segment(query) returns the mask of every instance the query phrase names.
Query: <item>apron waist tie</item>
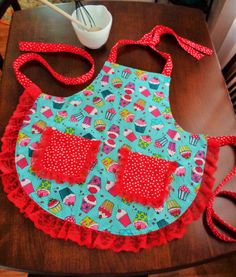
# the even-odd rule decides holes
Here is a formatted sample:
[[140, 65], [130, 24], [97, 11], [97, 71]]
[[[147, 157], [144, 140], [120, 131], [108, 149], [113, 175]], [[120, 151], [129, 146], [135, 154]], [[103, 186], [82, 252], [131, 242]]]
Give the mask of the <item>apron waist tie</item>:
[[[222, 225], [226, 230], [226, 231], [230, 231], [233, 235], [236, 235], [236, 227], [234, 227], [228, 223], [223, 220], [214, 210], [213, 205], [216, 197], [219, 196], [223, 196], [231, 199], [235, 201], [236, 199], [236, 192], [231, 191], [227, 190], [221, 190], [236, 174], [236, 166], [234, 166], [232, 170], [227, 174], [223, 180], [216, 188], [209, 200], [206, 210], [206, 218], [207, 224], [214, 235], [218, 238], [226, 242], [236, 242], [236, 239], [233, 238], [219, 231], [216, 227], [213, 221], [213, 220], [217, 223]], [[227, 145], [236, 145], [236, 136], [222, 136], [218, 137], [208, 137], [208, 142], [212, 143], [213, 144], [217, 147], [221, 147]]]

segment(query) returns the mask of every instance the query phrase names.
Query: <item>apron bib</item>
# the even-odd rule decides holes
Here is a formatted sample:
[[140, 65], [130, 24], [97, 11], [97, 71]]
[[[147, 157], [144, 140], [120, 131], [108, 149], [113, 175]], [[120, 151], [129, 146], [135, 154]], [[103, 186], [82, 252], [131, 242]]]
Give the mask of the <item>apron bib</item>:
[[[0, 164], [4, 189], [11, 201], [28, 217], [34, 222], [35, 226], [55, 238], [69, 239], [90, 248], [111, 249], [117, 252], [124, 250], [136, 252], [140, 249], [162, 244], [184, 235], [186, 225], [200, 216], [209, 200], [207, 211], [207, 221], [214, 234], [226, 241], [235, 241], [219, 232], [213, 224], [212, 217], [229, 229], [235, 231], [233, 227], [224, 222], [213, 210], [213, 202], [216, 195], [229, 195], [235, 198], [235, 193], [221, 191], [221, 187], [235, 174], [236, 168], [231, 172], [212, 194], [219, 146], [236, 143], [235, 136], [211, 137], [187, 132], [178, 125], [172, 115], [169, 99], [169, 88], [171, 79], [172, 63], [171, 56], [156, 49], [162, 34], [170, 34], [174, 36], [181, 47], [195, 58], [200, 59], [204, 54], [211, 55], [211, 50], [181, 37], [172, 30], [163, 26], [157, 26], [137, 41], [127, 40], [119, 41], [113, 48], [101, 71], [91, 84], [81, 91], [69, 97], [56, 97], [44, 93], [24, 75], [18, 69], [29, 60], [36, 60], [43, 64], [56, 79], [65, 84], [81, 84], [90, 80], [94, 72], [94, 63], [92, 58], [86, 51], [69, 45], [26, 42], [19, 43], [21, 51], [46, 52], [68, 52], [80, 55], [88, 59], [92, 66], [89, 72], [80, 77], [74, 78], [65, 77], [55, 72], [40, 55], [33, 53], [23, 54], [14, 63], [14, 69], [18, 80], [25, 89], [15, 112], [9, 122], [4, 135]], [[149, 72], [121, 65], [116, 63], [118, 47], [127, 44], [136, 44], [148, 46], [162, 56], [166, 61], [162, 74]]]

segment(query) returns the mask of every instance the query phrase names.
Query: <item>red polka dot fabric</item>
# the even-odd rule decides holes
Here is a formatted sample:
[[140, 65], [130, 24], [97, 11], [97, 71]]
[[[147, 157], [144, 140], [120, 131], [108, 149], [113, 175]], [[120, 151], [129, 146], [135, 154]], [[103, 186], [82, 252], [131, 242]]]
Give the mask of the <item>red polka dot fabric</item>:
[[162, 52], [156, 49], [156, 46], [159, 44], [161, 36], [164, 34], [168, 34], [174, 36], [181, 47], [187, 52], [195, 58], [199, 60], [206, 55], [211, 55], [214, 53], [211, 49], [196, 43], [180, 36], [175, 33], [172, 29], [162, 25], [156, 25], [150, 32], [145, 34], [142, 38], [136, 41], [127, 39], [123, 40], [119, 40], [112, 48], [108, 60], [113, 63], [116, 63], [117, 59], [118, 49], [120, 46], [127, 45], [141, 45], [148, 46], [161, 55], [166, 61], [162, 74], [167, 76], [171, 76], [173, 65], [171, 57], [169, 54]]
[[79, 184], [85, 182], [88, 173], [96, 161], [96, 156], [99, 150], [100, 141], [96, 140], [89, 140], [82, 137], [62, 133], [52, 128], [48, 127], [44, 132], [41, 138], [38, 148], [34, 153], [32, 160], [32, 170], [41, 178], [56, 180], [59, 183], [68, 182], [71, 184]]
[[161, 207], [168, 195], [172, 178], [171, 174], [174, 172], [178, 165], [177, 163], [158, 158], [147, 156], [139, 153], [133, 152], [124, 147], [119, 150], [120, 159], [119, 157], [119, 169], [117, 173], [117, 187], [119, 195], [124, 198], [128, 201], [132, 201], [140, 203], [144, 205], [148, 205], [156, 208]]
[[21, 55], [14, 61], [13, 66], [18, 82], [25, 88], [28, 88], [35, 84], [22, 73], [20, 69], [22, 65], [29, 61], [37, 61], [41, 63], [52, 75], [56, 79], [60, 82], [67, 85], [76, 85], [83, 84], [90, 80], [93, 76], [95, 68], [94, 61], [92, 57], [88, 52], [81, 48], [66, 44], [52, 43], [30, 42], [20, 42], [19, 47], [21, 51], [28, 51], [46, 53], [66, 52], [82, 56], [83, 57], [88, 60], [91, 65], [91, 69], [86, 73], [81, 76], [75, 77], [67, 77], [55, 72], [45, 59], [38, 54], [34, 53], [26, 53]]

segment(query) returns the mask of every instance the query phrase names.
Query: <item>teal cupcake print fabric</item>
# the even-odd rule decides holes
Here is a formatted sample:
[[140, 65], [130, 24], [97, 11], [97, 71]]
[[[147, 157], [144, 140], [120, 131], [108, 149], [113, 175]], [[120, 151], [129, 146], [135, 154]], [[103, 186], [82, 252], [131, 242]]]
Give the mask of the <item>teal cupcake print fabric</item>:
[[[31, 109], [30, 115], [26, 117], [18, 136], [15, 159], [18, 176], [24, 191], [43, 209], [54, 216], [94, 230], [105, 231], [113, 234], [125, 236], [145, 234], [162, 228], [178, 219], [188, 208], [194, 200], [202, 180], [208, 143], [203, 135], [197, 135], [186, 132], [175, 121], [172, 114], [169, 99], [170, 77], [161, 74], [139, 70], [113, 63], [106, 62], [97, 77], [88, 87], [72, 96], [68, 97], [56, 97], [46, 94], [41, 94], [37, 99]], [[63, 133], [81, 137], [91, 140], [97, 140], [102, 141], [95, 162], [87, 174], [85, 183], [71, 185], [66, 182], [59, 184], [55, 181], [38, 177], [32, 169], [32, 157], [46, 127], [51, 127]], [[118, 151], [122, 146], [133, 152], [179, 163], [171, 176], [169, 195], [161, 207], [155, 208], [127, 201], [118, 195], [116, 184], [116, 173], [119, 157]]]

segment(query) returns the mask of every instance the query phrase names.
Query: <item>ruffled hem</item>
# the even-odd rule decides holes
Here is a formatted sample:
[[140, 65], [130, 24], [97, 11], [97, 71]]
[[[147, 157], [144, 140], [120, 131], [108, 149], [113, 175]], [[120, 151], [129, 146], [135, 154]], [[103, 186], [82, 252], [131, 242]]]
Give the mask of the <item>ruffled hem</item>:
[[216, 163], [218, 159], [219, 148], [214, 145], [208, 144], [208, 148], [204, 173], [201, 186], [194, 201], [184, 214], [174, 222], [159, 230], [145, 234], [134, 236], [126, 236], [116, 235], [106, 232], [102, 232], [86, 228], [75, 224], [68, 221], [57, 218], [44, 210], [35, 202], [29, 197], [20, 184], [16, 170], [14, 160], [16, 140], [23, 121], [36, 99], [40, 95], [39, 89], [32, 88], [25, 91], [21, 97], [17, 108], [9, 122], [2, 139], [2, 152], [0, 155], [0, 168], [3, 172], [2, 177], [3, 186], [9, 200], [14, 203], [27, 218], [34, 222], [35, 227], [54, 238], [74, 241], [80, 245], [90, 248], [109, 249], [116, 252], [125, 251], [137, 252], [141, 249], [152, 247], [167, 243], [173, 239], [183, 237], [186, 231], [186, 226], [194, 220], [198, 219], [204, 210], [211, 194], [214, 181], [213, 175], [216, 169]]
[[123, 179], [125, 168], [126, 170], [126, 165], [130, 151], [130, 150], [124, 147], [123, 147], [119, 149], [119, 166], [117, 171], [116, 172], [117, 181], [116, 183], [118, 194], [119, 196], [123, 198], [129, 202], [136, 202], [141, 204], [150, 206], [154, 208], [158, 208], [162, 206], [168, 197], [170, 190], [170, 185], [172, 181], [171, 176], [177, 168], [178, 164], [177, 162], [170, 162], [170, 165], [168, 170], [166, 173], [166, 177], [164, 181], [164, 188], [165, 188], [162, 192], [162, 196], [157, 199], [144, 198], [144, 197], [132, 194], [132, 192], [125, 191], [121, 180]]
[[31, 161], [32, 163], [32, 169], [36, 174], [38, 177], [51, 180], [54, 180], [59, 184], [66, 182], [67, 182], [71, 185], [80, 184], [84, 183], [90, 170], [95, 163], [96, 161], [96, 156], [99, 150], [99, 147], [101, 143], [101, 141], [95, 140], [90, 141], [84, 138], [82, 139], [88, 141], [92, 144], [91, 145], [90, 150], [87, 155], [86, 159], [86, 163], [84, 165], [82, 171], [78, 173], [80, 174], [77, 176], [70, 176], [70, 175], [52, 171], [52, 170], [45, 168], [42, 163], [43, 156], [43, 152], [47, 146], [50, 138], [54, 130], [53, 128], [49, 127], [47, 127], [44, 131], [38, 146], [36, 150], [34, 151], [33, 156]]

